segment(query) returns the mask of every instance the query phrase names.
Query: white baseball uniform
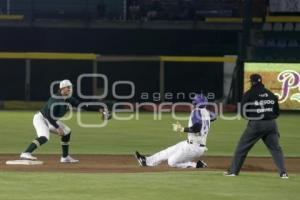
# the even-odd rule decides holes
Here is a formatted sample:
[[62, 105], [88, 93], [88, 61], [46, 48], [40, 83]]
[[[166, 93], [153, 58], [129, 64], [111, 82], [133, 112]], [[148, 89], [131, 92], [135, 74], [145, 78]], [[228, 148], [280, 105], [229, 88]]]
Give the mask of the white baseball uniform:
[[[55, 127], [43, 116], [41, 112], [39, 112], [35, 114], [33, 118], [33, 124], [35, 129], [38, 136], [39, 137], [45, 136], [49, 141], [50, 137], [50, 132], [53, 133], [58, 134]], [[71, 131], [71, 129], [66, 125], [60, 121], [56, 121], [57, 124], [63, 129], [64, 133], [64, 135], [68, 135]]]
[[195, 161], [201, 157], [207, 150], [206, 141], [210, 126], [210, 122], [215, 119], [215, 114], [210, 112], [205, 108], [195, 108], [191, 113], [188, 126], [191, 127], [198, 124], [200, 128], [199, 132], [193, 133], [195, 132], [188, 132], [187, 140], [182, 141], [172, 146], [153, 155], [146, 158], [146, 162], [147, 166], [155, 166], [159, 164], [163, 161], [167, 161], [169, 166], [173, 167], [182, 168], [196, 168], [197, 163]]

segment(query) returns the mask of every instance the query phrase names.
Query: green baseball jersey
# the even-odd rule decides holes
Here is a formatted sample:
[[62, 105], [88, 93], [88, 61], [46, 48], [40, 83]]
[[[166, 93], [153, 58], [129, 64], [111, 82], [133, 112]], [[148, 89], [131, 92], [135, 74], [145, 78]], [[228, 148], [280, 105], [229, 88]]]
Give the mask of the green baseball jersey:
[[65, 100], [61, 94], [57, 94], [54, 96], [50, 97], [46, 104], [44, 106], [40, 111], [45, 118], [56, 128], [60, 127], [57, 125], [56, 120], [62, 117], [69, 111], [70, 107], [76, 107], [80, 104], [79, 100], [73, 97], [70, 97], [66, 99]]

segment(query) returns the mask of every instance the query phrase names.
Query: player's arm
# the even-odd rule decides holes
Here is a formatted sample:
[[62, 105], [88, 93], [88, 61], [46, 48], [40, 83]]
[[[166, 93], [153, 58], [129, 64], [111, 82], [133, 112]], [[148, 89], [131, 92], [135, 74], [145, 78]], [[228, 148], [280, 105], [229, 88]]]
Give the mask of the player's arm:
[[52, 98], [46, 103], [48, 104], [45, 113], [43, 113], [44, 117], [46, 117], [48, 121], [49, 121], [51, 125], [53, 125], [56, 129], [59, 128], [59, 124], [58, 126], [57, 121], [55, 118], [55, 113], [57, 113], [58, 106], [54, 104], [58, 103], [56, 102], [54, 98]]
[[[66, 100], [66, 101], [71, 104], [72, 107], [74, 108], [78, 108], [80, 104], [80, 102], [77, 98], [71, 97]], [[84, 107], [83, 109], [85, 110]]]
[[201, 113], [198, 111], [193, 110], [191, 114], [191, 118], [192, 122], [193, 125], [190, 127], [184, 127], [178, 122], [175, 124], [173, 124], [173, 131], [178, 132], [186, 132], [195, 133], [199, 133], [201, 129]]
[[[200, 133], [200, 132], [202, 128], [202, 123], [199, 119], [199, 121], [195, 121], [197, 122], [192, 125], [194, 126], [188, 127], [184, 127], [183, 132], [196, 133]], [[216, 114], [212, 112], [209, 112], [210, 116], [210, 119], [209, 119], [211, 122], [216, 120], [217, 118]]]
[[[99, 110], [98, 106], [99, 107], [98, 105], [96, 109], [95, 106], [85, 104], [83, 103], [87, 103], [86, 102], [82, 102], [78, 100], [78, 99], [74, 97], [70, 97], [70, 98], [66, 100], [67, 102], [71, 104], [72, 107], [76, 109], [80, 107], [80, 111], [82, 108], [82, 110], [87, 111], [97, 111]], [[81, 103], [84, 104], [84, 105], [81, 105]]]
[[241, 103], [241, 114], [243, 118], [247, 119], [247, 113], [244, 111], [248, 109], [249, 108], [245, 107], [246, 104], [250, 102], [250, 98], [251, 94], [250, 91], [248, 91], [243, 95]]
[[57, 124], [57, 120], [54, 120], [51, 116], [47, 117], [46, 115], [46, 117], [51, 124], [52, 125], [57, 129], [58, 127], [59, 129], [59, 125]]
[[[112, 119], [111, 118], [112, 116], [110, 111], [106, 108], [102, 106], [98, 105], [84, 105], [80, 107], [82, 109], [86, 111], [97, 111], [101, 113], [103, 121], [104, 120]], [[79, 107], [80, 103], [84, 103], [85, 102], [80, 102], [77, 98], [73, 97], [70, 97], [72, 98], [68, 98], [70, 99], [68, 100], [71, 105], [76, 108]]]
[[[80, 106], [80, 108], [81, 109], [87, 111], [99, 111], [100, 107], [102, 108], [102, 106], [94, 105], [88, 105], [88, 104], [88, 102], [85, 102], [81, 101], [74, 97], [69, 97], [71, 98], [67, 99], [67, 102], [71, 104], [73, 108], [78, 108]], [[81, 106], [79, 105], [81, 104], [85, 104], [83, 105]], [[83, 103], [87, 103], [87, 104], [86, 104]]]
[[175, 124], [173, 124], [173, 131], [178, 132], [194, 133], [199, 133], [202, 127], [202, 124], [200, 123], [196, 123], [192, 125], [194, 126], [188, 127], [184, 127], [178, 122]]
[[190, 127], [184, 127], [183, 132], [196, 133], [200, 133], [201, 127], [202, 129], [202, 124], [198, 123], [194, 123], [196, 124], [192, 124], [194, 125]]

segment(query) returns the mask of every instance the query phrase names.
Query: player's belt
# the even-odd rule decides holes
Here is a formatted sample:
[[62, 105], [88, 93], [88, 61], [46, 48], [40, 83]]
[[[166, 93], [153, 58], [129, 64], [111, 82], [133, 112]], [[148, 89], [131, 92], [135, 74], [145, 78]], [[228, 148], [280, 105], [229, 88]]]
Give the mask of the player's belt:
[[[193, 141], [189, 140], [187, 140], [187, 143], [190, 144], [194, 144]], [[198, 144], [200, 147], [206, 147], [206, 145], [200, 144]], [[194, 143], [196, 144], [198, 143]]]

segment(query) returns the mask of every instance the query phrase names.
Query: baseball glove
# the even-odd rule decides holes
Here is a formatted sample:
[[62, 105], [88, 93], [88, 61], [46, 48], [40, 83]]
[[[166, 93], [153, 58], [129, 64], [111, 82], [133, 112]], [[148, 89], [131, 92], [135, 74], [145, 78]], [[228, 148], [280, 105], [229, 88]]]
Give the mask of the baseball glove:
[[105, 109], [101, 109], [99, 110], [102, 118], [102, 120], [108, 120], [112, 118], [112, 114], [111, 113], [108, 109], [104, 108]]

